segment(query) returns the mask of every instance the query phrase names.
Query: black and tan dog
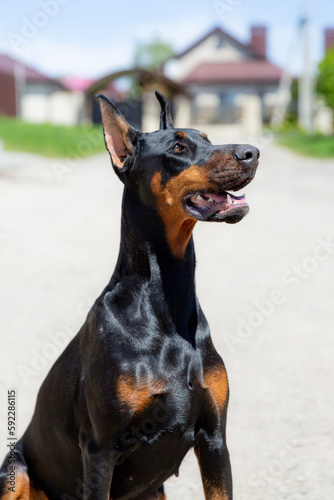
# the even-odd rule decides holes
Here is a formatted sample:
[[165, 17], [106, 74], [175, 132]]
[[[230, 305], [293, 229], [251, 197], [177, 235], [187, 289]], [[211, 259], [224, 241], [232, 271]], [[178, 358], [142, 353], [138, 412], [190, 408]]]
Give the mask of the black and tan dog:
[[120, 251], [115, 271], [108, 285], [95, 303], [82, 328], [51, 369], [40, 390], [34, 415], [15, 452], [15, 492], [8, 490], [9, 457], [5, 459], [1, 471], [2, 500], [10, 500], [83, 498], [89, 500], [163, 498], [163, 482], [177, 472], [184, 456], [192, 446], [197, 454], [206, 500], [232, 500], [232, 488], [230, 464], [225, 435], [226, 416], [229, 390], [225, 367], [212, 342], [209, 327], [196, 297], [194, 277], [195, 259], [192, 232], [197, 220], [236, 223], [248, 213], [248, 206], [243, 195], [238, 197], [227, 192], [240, 190], [253, 179], [258, 162], [259, 150], [249, 145], [213, 146], [205, 134], [192, 129], [177, 129], [173, 127], [167, 102], [161, 94], [156, 93], [162, 107], [160, 130], [152, 133], [142, 133], [132, 128], [105, 96], [99, 95], [106, 144], [114, 169], [124, 185]]

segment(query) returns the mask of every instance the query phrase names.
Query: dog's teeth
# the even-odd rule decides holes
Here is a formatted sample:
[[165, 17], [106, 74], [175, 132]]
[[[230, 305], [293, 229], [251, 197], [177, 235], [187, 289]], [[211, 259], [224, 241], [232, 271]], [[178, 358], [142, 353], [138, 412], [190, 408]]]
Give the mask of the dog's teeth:
[[201, 195], [197, 195], [195, 198], [196, 201], [204, 201], [204, 199]]
[[210, 196], [208, 199], [209, 202], [214, 202], [214, 201]]
[[232, 200], [231, 196], [228, 194], [227, 195], [227, 204], [231, 205], [233, 203]]

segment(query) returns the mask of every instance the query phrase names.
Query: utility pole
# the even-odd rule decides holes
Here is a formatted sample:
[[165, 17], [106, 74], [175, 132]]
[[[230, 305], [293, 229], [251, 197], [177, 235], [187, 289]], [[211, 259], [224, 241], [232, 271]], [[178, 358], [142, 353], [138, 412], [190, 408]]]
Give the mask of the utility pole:
[[302, 48], [302, 68], [299, 80], [298, 95], [298, 121], [300, 126], [309, 134], [311, 134], [313, 128], [312, 123], [313, 91], [310, 56], [309, 29], [309, 4], [308, 0], [303, 0], [302, 9], [302, 13], [300, 21], [300, 25]]
[[26, 79], [26, 71], [24, 65], [18, 62], [14, 62], [14, 73], [15, 89], [16, 111], [16, 117], [22, 118], [22, 100], [25, 89]]

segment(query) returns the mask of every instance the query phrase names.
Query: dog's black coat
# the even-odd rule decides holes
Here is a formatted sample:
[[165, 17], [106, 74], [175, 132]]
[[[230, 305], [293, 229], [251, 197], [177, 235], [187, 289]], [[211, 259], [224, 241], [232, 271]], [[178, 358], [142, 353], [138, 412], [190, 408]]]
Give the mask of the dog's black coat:
[[[160, 131], [150, 133], [141, 133], [131, 128], [104, 96], [100, 96], [106, 143], [116, 172], [124, 184], [120, 253], [115, 271], [110, 282], [92, 308], [83, 327], [51, 369], [40, 390], [33, 419], [17, 447], [17, 466], [24, 478], [27, 471], [36, 499], [43, 491], [50, 500], [74, 498], [97, 499], [143, 499], [163, 496], [162, 483], [177, 471], [183, 458], [191, 447], [195, 447], [201, 471], [206, 498], [210, 500], [232, 499], [231, 473], [225, 435], [228, 387], [224, 366], [212, 343], [209, 328], [196, 296], [194, 279], [195, 257], [191, 231], [196, 220], [188, 214], [193, 208], [186, 205], [190, 196], [205, 192], [217, 194], [227, 189], [240, 188], [253, 178], [257, 165], [258, 152], [250, 146], [212, 146], [204, 134], [192, 129], [173, 129], [166, 100], [158, 93], [162, 107]], [[244, 205], [225, 214], [219, 212], [206, 217], [206, 205], [197, 219], [236, 222], [248, 212]], [[2, 494], [6, 495], [6, 459], [2, 468]], [[183, 219], [179, 234], [174, 238], [174, 226]]]

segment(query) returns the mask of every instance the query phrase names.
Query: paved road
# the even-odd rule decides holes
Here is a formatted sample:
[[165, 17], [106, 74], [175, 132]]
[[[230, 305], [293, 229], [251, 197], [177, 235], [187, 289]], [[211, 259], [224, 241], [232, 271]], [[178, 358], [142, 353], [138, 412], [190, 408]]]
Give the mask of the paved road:
[[[305, 159], [269, 144], [262, 151], [261, 165], [256, 180], [245, 190], [252, 211], [241, 223], [233, 225], [198, 224], [195, 230], [198, 263], [197, 286], [202, 305], [211, 325], [214, 340], [227, 365], [231, 390], [228, 430], [228, 438], [233, 469], [236, 500], [300, 499], [327, 500], [334, 498], [333, 458], [334, 422], [333, 304], [334, 290], [334, 162]], [[18, 419], [18, 434], [23, 432], [32, 414], [37, 391], [50, 366], [83, 321], [88, 309], [111, 275], [118, 250], [121, 185], [114, 175], [106, 154], [74, 163], [61, 163], [29, 156], [19, 157], [0, 156], [0, 199], [1, 209], [0, 238], [1, 276], [0, 288], [1, 314], [0, 446], [3, 453], [6, 446], [6, 390], [17, 389]], [[197, 466], [191, 452], [181, 469], [179, 478], [172, 478], [167, 484], [168, 496], [174, 500], [203, 498]]]

